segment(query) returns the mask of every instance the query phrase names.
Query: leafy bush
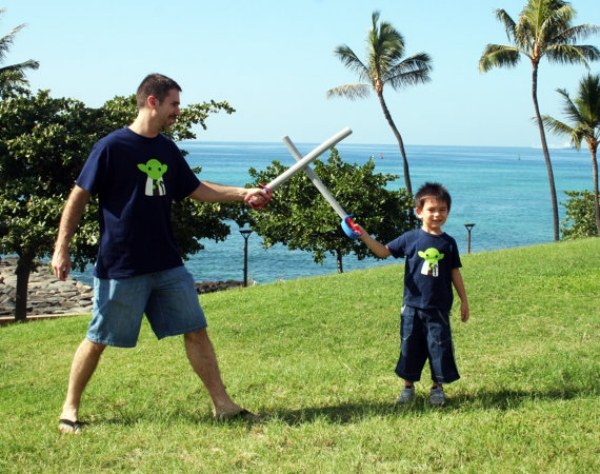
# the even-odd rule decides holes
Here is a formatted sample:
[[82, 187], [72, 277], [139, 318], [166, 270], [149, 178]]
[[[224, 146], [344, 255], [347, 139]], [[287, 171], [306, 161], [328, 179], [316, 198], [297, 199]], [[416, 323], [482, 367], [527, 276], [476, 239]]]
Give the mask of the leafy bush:
[[597, 236], [597, 230], [595, 221], [594, 196], [592, 192], [585, 190], [583, 191], [565, 191], [565, 194], [570, 197], [564, 205], [566, 212], [566, 216], [562, 223], [561, 231], [564, 240]]

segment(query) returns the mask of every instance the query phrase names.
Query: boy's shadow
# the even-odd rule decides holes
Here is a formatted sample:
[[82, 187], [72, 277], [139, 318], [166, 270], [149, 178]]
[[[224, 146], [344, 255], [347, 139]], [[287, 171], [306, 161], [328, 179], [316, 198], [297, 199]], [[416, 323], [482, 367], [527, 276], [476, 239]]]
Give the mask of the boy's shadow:
[[[427, 396], [423, 395], [408, 405], [400, 405], [392, 401], [375, 403], [371, 401], [314, 407], [309, 407], [291, 410], [276, 410], [269, 413], [268, 418], [277, 419], [291, 426], [311, 423], [319, 419], [327, 421], [333, 424], [345, 424], [357, 422], [363, 419], [374, 417], [386, 418], [397, 417], [409, 418], [433, 411], [460, 411], [464, 412], [490, 410], [510, 411], [518, 408], [527, 402], [536, 401], [561, 400], [570, 400], [588, 393], [574, 388], [566, 388], [558, 390], [516, 390], [508, 389], [496, 391], [481, 391], [475, 394], [459, 394], [449, 399], [444, 406], [432, 406], [429, 402]], [[593, 389], [588, 392], [595, 395], [600, 395], [600, 390]]]

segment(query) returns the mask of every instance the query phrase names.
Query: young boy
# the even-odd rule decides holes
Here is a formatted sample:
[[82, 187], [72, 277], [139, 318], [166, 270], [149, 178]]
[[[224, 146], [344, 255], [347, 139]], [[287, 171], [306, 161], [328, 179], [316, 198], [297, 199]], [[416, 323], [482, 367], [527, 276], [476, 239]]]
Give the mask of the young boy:
[[435, 405], [443, 405], [446, 401], [442, 385], [460, 379], [454, 356], [449, 317], [453, 301], [453, 285], [461, 301], [461, 321], [466, 322], [469, 318], [469, 307], [464, 283], [459, 269], [461, 265], [457, 245], [454, 239], [441, 230], [451, 209], [451, 196], [443, 186], [437, 183], [425, 183], [418, 191], [415, 197], [417, 217], [422, 221], [422, 228], [406, 232], [385, 245], [372, 238], [368, 233], [363, 231], [360, 238], [376, 256], [383, 258], [391, 255], [396, 258], [405, 257], [405, 271], [403, 305], [401, 315], [401, 354], [395, 370], [397, 375], [404, 380], [404, 388], [396, 402], [403, 403], [413, 401], [415, 394], [414, 383], [420, 380], [424, 364], [428, 358], [433, 382], [430, 394], [430, 402]]

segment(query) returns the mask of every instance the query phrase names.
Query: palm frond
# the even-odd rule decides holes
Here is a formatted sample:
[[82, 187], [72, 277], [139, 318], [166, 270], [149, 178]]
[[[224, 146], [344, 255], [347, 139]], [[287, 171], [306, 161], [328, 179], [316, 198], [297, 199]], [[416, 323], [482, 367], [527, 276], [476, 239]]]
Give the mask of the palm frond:
[[589, 45], [574, 45], [562, 43], [546, 46], [545, 53], [550, 61], [563, 64], [581, 64], [585, 66], [589, 69], [588, 60], [592, 61], [600, 59], [600, 52], [596, 47]]
[[34, 70], [39, 68], [39, 62], [34, 60], [27, 60], [27, 61], [20, 63], [2, 67], [0, 67], [0, 73], [14, 71], [22, 71], [26, 69], [34, 69]]
[[574, 128], [565, 123], [558, 120], [548, 115], [541, 116], [544, 124], [550, 132], [560, 135], [569, 136], [571, 144], [579, 151], [582, 142], [586, 135], [585, 131], [578, 127]]
[[584, 39], [593, 35], [600, 34], [600, 26], [596, 25], [588, 24], [582, 24], [580, 25], [570, 26], [562, 30], [560, 35], [555, 38], [555, 41], [572, 42]]
[[577, 38], [572, 35], [578, 30], [579, 34], [584, 34], [584, 29], [577, 30], [570, 25], [576, 13], [570, 5], [565, 4], [554, 10], [547, 11], [546, 17], [542, 18], [540, 23], [535, 31], [535, 40], [541, 48], [545, 49], [547, 45], [558, 44], [573, 44]]
[[544, 124], [548, 126], [550, 130], [556, 133], [570, 136], [573, 144], [578, 148], [583, 140], [589, 143], [597, 143], [600, 133], [600, 75], [594, 75], [588, 74], [580, 81], [577, 95], [573, 101], [565, 89], [556, 89], [563, 99], [563, 112], [570, 124], [561, 121], [549, 116], [543, 116]]
[[518, 48], [513, 46], [508, 45], [488, 44], [485, 48], [479, 62], [479, 68], [480, 72], [487, 72], [492, 69], [498, 67], [514, 67], [520, 62], [520, 52]]
[[405, 49], [403, 36], [388, 22], [382, 22], [377, 29], [377, 25], [369, 33], [367, 41], [368, 49], [368, 67], [371, 72], [371, 76], [384, 76], [391, 67], [403, 57]]
[[380, 11], [376, 10], [372, 12], [372, 30], [376, 30], [377, 29], [377, 25], [380, 17]]
[[563, 113], [570, 121], [575, 122], [581, 122], [583, 119], [577, 107], [571, 99], [570, 95], [568, 93], [565, 89], [560, 88], [556, 90], [563, 98]]
[[586, 118], [587, 122], [592, 126], [600, 130], [600, 75], [596, 74], [595, 75], [589, 74], [581, 80], [577, 97], [575, 101], [577, 107]]
[[407, 85], [412, 85], [420, 83], [425, 83], [431, 80], [429, 74], [432, 69], [431, 59], [427, 53], [419, 53], [408, 58], [391, 68], [383, 79], [385, 83], [389, 84], [394, 89]]
[[543, 23], [555, 16], [558, 20], [562, 16], [566, 15], [569, 11], [565, 11], [557, 17], [557, 12], [566, 7], [569, 8], [568, 2], [561, 0], [528, 0], [519, 17], [527, 18], [527, 20], [535, 31], [539, 31], [542, 27]]
[[25, 24], [22, 24], [12, 29], [9, 33], [8, 33], [0, 38], [0, 63], [5, 59], [6, 52], [7, 53], [14, 41], [16, 35], [19, 31], [25, 27]]
[[575, 11], [572, 6], [564, 2], [559, 2], [563, 4], [550, 13], [550, 17], [555, 24], [564, 25], [569, 25], [574, 19], [576, 15]]
[[557, 134], [566, 135], [570, 135], [574, 132], [574, 128], [563, 122], [548, 115], [543, 115], [542, 120], [544, 124], [548, 129], [550, 131]]
[[347, 98], [351, 100], [361, 99], [367, 97], [370, 93], [372, 86], [369, 84], [346, 84], [329, 89], [326, 93], [326, 98], [338, 97], [342, 97]]
[[503, 9], [497, 9], [495, 12], [496, 18], [503, 24], [509, 41], [512, 41], [515, 36], [515, 28], [516, 26], [514, 21], [508, 13]]
[[[28, 84], [22, 72], [27, 69], [39, 69], [39, 62], [33, 60], [29, 60], [23, 62], [2, 67], [0, 67], [0, 74], [4, 74], [2, 80], [4, 83], [23, 84]], [[15, 37], [27, 24], [20, 24], [12, 29], [9, 33], [1, 37], [0, 38], [0, 65], [4, 62], [7, 54], [15, 39]], [[0, 15], [4, 14], [5, 10], [0, 8]]]
[[349, 69], [357, 73], [360, 81], [370, 81], [368, 67], [362, 62], [350, 47], [346, 45], [338, 46], [334, 51], [334, 53], [343, 64]]
[[528, 17], [522, 16], [519, 19], [514, 31], [513, 43], [525, 54], [531, 57], [535, 46], [538, 41], [538, 28]]

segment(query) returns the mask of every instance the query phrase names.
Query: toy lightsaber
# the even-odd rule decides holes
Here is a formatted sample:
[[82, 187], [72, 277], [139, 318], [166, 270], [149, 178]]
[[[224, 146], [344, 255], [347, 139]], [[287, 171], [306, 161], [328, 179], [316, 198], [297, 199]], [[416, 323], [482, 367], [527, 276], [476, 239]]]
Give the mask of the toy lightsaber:
[[[354, 239], [361, 235], [361, 232], [352, 219], [352, 216], [347, 213], [312, 169], [308, 164], [304, 170], [313, 184], [320, 192], [326, 200], [340, 217], [342, 219], [341, 226], [348, 237]], [[283, 140], [291, 153], [298, 162], [301, 162], [303, 158], [289, 137], [285, 136]]]
[[281, 174], [263, 187], [273, 191], [279, 186], [306, 167], [310, 162], [314, 160], [319, 156], [352, 133], [351, 128], [345, 128], [324, 142]]

